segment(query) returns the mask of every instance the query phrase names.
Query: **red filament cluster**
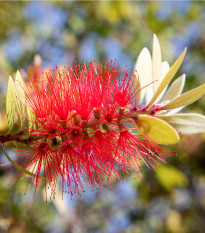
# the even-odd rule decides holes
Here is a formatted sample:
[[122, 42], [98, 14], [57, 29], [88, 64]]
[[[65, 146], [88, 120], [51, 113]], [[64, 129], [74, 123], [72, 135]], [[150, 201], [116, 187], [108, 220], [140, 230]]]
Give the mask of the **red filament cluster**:
[[44, 73], [37, 79], [31, 78], [30, 82], [25, 84], [25, 95], [26, 103], [33, 113], [35, 119], [28, 119], [33, 125], [30, 129], [27, 128], [34, 139], [31, 143], [31, 149], [21, 150], [19, 154], [21, 157], [19, 165], [35, 175], [30, 177], [28, 184], [34, 185], [36, 189], [41, 179], [45, 183], [45, 187], [49, 186], [52, 191], [52, 196], [55, 196], [55, 189], [58, 178], [62, 178], [62, 191], [68, 191], [72, 196], [74, 192], [81, 193], [84, 189], [83, 184], [86, 179], [91, 189], [102, 187], [106, 182], [111, 186], [113, 182], [129, 175], [135, 170], [141, 176], [142, 167], [154, 168], [154, 164], [159, 160], [163, 161], [166, 154], [171, 155], [173, 153], [159, 145], [138, 132], [134, 123], [130, 117], [134, 109], [139, 109], [134, 102], [137, 92], [134, 88], [134, 77], [125, 69], [124, 73], [120, 75], [119, 66], [116, 61], [111, 61], [104, 65], [97, 66], [94, 60], [88, 65], [85, 64], [70, 66], [66, 69], [61, 70], [57, 69], [51, 72]]

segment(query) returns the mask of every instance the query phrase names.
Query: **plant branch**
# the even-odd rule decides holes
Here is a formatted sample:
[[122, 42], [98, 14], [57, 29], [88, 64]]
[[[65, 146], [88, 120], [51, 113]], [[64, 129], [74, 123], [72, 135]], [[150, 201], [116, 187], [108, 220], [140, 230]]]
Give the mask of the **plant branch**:
[[28, 136], [30, 137], [25, 139], [24, 137], [25, 135], [23, 131], [19, 131], [18, 133], [14, 135], [8, 134], [4, 135], [0, 135], [0, 141], [3, 145], [6, 142], [13, 141], [21, 143], [28, 144], [35, 139], [33, 136]]

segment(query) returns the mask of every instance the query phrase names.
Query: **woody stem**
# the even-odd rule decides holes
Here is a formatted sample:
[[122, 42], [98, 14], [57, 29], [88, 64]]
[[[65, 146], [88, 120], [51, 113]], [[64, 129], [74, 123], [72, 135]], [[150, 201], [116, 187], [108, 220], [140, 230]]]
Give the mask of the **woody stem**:
[[32, 141], [36, 139], [38, 139], [33, 136], [29, 136], [27, 139], [23, 138], [26, 135], [22, 132], [24, 131], [21, 131], [16, 134], [14, 135], [9, 134], [5, 135], [0, 135], [0, 143], [4, 144], [6, 142], [13, 141], [21, 143], [28, 144]]

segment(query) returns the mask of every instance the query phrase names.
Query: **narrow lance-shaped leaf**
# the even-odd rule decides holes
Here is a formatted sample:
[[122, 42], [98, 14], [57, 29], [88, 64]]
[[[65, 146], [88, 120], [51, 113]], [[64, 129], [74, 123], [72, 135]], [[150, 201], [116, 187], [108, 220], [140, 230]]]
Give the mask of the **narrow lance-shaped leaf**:
[[17, 71], [16, 76], [15, 84], [16, 88], [16, 109], [19, 119], [21, 125], [23, 125], [23, 123], [25, 119], [24, 114], [25, 116], [25, 96], [23, 88], [24, 86], [24, 82], [22, 77], [19, 71]]
[[15, 87], [13, 79], [10, 75], [9, 77], [8, 86], [7, 90], [6, 105], [7, 118], [8, 120], [9, 131], [11, 131], [14, 125], [14, 121], [15, 107]]
[[[135, 75], [134, 84], [136, 91], [139, 90], [138, 94], [136, 96], [136, 105], [140, 103], [148, 89], [150, 85], [152, 85], [152, 63], [151, 56], [149, 51], [146, 47], [144, 48], [143, 48], [139, 55], [135, 65], [134, 74]], [[153, 89], [152, 92], [153, 94]], [[148, 84], [149, 86], [147, 86]]]
[[201, 133], [205, 132], [205, 117], [199, 114], [189, 113], [191, 114], [177, 114], [168, 116], [159, 116], [159, 118], [165, 121], [171, 125], [174, 128], [182, 133], [186, 134], [190, 134]]
[[188, 105], [199, 99], [199, 98], [205, 94], [205, 84], [204, 84], [200, 86], [183, 94], [176, 98], [172, 101], [163, 107], [164, 110], [173, 109], [184, 106]]
[[36, 117], [32, 109], [28, 106], [27, 105], [27, 110], [28, 124], [29, 131], [33, 128], [35, 128], [35, 123], [34, 125]]
[[154, 33], [153, 38], [153, 42], [152, 59], [152, 77], [153, 85], [152, 83], [153, 89], [153, 94], [157, 90], [158, 84], [160, 80], [161, 70], [161, 62], [162, 64], [161, 57], [161, 51], [159, 42], [157, 37]]
[[[158, 87], [165, 76], [168, 72], [170, 68], [169, 65], [170, 64], [166, 61], [164, 61], [163, 63], [162, 61], [161, 68], [161, 73], [160, 77], [157, 82], [158, 86], [157, 84], [157, 89]], [[156, 100], [155, 103], [156, 103], [160, 102], [167, 89], [167, 87], [165, 87], [165, 88], [160, 94]], [[149, 103], [148, 101], [147, 103]]]
[[181, 111], [185, 106], [181, 106], [183, 107], [176, 108], [171, 110], [166, 113], [166, 115], [173, 115]]
[[164, 78], [158, 88], [153, 97], [147, 106], [148, 109], [155, 101], [160, 94], [169, 83], [177, 71], [181, 64], [184, 58], [186, 51], [186, 47], [183, 52], [180, 56], [175, 62], [172, 66], [169, 71]]
[[179, 141], [179, 137], [177, 133], [173, 127], [168, 124], [164, 121], [155, 117], [150, 116], [146, 115], [139, 115], [134, 119], [137, 126], [140, 131], [145, 135], [156, 142], [162, 144], [173, 144], [178, 142]]
[[[6, 152], [5, 148], [4, 147], [3, 145], [3, 151], [5, 155], [8, 160], [15, 168], [24, 173], [27, 175], [34, 177], [36, 177], [38, 176], [29, 171], [23, 168], [12, 160]], [[41, 177], [39, 178], [43, 178], [45, 177]]]
[[185, 74], [183, 74], [183, 75], [176, 79], [171, 85], [167, 91], [165, 95], [162, 100], [162, 102], [169, 100], [170, 100], [170, 101], [174, 99], [180, 95], [183, 89], [185, 81]]

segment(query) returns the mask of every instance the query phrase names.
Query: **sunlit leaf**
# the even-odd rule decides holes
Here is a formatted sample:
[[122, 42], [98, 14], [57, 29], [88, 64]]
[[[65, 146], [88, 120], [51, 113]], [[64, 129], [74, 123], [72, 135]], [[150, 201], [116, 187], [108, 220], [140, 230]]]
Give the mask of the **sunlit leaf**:
[[161, 51], [159, 42], [157, 37], [154, 33], [153, 37], [153, 41], [152, 58], [152, 79], [153, 83], [152, 85], [153, 89], [153, 93], [155, 93], [159, 84], [160, 80], [161, 72], [161, 62], [162, 64], [161, 57]]
[[167, 61], [163, 61], [161, 64], [161, 70], [160, 81], [160, 83], [162, 79], [163, 81], [163, 79], [168, 72], [170, 68], [169, 63]]
[[[137, 60], [136, 63], [134, 71], [135, 79], [135, 88], [137, 88], [137, 90], [140, 90], [137, 96], [136, 97], [136, 104], [139, 104], [143, 98], [146, 92], [149, 93], [148, 90], [149, 85], [147, 88], [146, 86], [152, 83], [152, 65], [151, 56], [149, 51], [147, 48], [143, 48], [139, 55]], [[144, 89], [141, 89], [142, 88]], [[152, 92], [153, 94], [153, 91]]]
[[24, 114], [25, 116], [25, 96], [23, 88], [24, 86], [24, 82], [22, 77], [19, 71], [17, 71], [16, 76], [15, 82], [16, 92], [16, 109], [19, 119], [21, 125], [23, 125], [23, 123], [25, 119]]
[[36, 117], [36, 116], [33, 111], [29, 106], [27, 106], [27, 110], [28, 122], [28, 127], [30, 131], [32, 128], [35, 128], [35, 123], [34, 125]]
[[145, 135], [156, 142], [160, 143], [161, 144], [173, 144], [178, 142], [179, 141], [179, 137], [177, 133], [174, 128], [162, 120], [155, 117], [150, 116], [146, 115], [139, 115], [135, 120], [137, 126], [140, 131]]
[[[27, 175], [34, 177], [36, 177], [38, 176], [34, 174], [23, 168], [12, 160], [6, 152], [5, 148], [4, 147], [3, 145], [3, 151], [5, 155], [8, 160], [15, 168], [24, 173]], [[41, 178], [45, 178], [43, 177], [38, 177]]]
[[200, 86], [183, 94], [176, 98], [172, 101], [163, 107], [163, 109], [168, 110], [168, 109], [172, 109], [188, 105], [199, 99], [199, 98], [205, 94], [205, 84], [204, 84]]
[[155, 101], [161, 93], [166, 87], [169, 83], [177, 71], [181, 64], [184, 58], [186, 51], [186, 47], [183, 52], [180, 56], [175, 62], [172, 66], [169, 71], [164, 78], [158, 88], [156, 92], [155, 92], [153, 97], [147, 106], [148, 109]]
[[162, 100], [162, 102], [167, 101], [165, 100], [170, 100], [170, 101], [179, 96], [181, 93], [183, 89], [185, 81], [185, 77], [186, 77], [184, 73], [183, 75], [176, 79], [171, 85], [167, 91], [165, 95]]
[[1, 113], [0, 111], [0, 130], [1, 134], [2, 132], [6, 132], [8, 129], [8, 123], [6, 115], [6, 111], [2, 111]]
[[[161, 68], [161, 73], [160, 78], [158, 82], [158, 85], [157, 88], [165, 76], [168, 72], [170, 68], [168, 63], [169, 62], [165, 61], [163, 63], [162, 61]], [[158, 103], [161, 99], [166, 91], [167, 87], [165, 87], [165, 88], [160, 94], [156, 100], [155, 103]]]
[[6, 105], [7, 118], [8, 120], [9, 131], [11, 131], [14, 125], [14, 121], [15, 105], [15, 87], [13, 79], [10, 75], [9, 77], [8, 86], [7, 90]]
[[202, 133], [205, 132], [205, 117], [199, 114], [189, 113], [191, 114], [180, 114], [165, 116], [160, 116], [159, 118], [165, 121], [175, 128], [177, 130], [181, 132], [181, 133], [188, 134]]
[[185, 186], [187, 183], [187, 179], [184, 175], [184, 174], [179, 171], [179, 170], [172, 166], [168, 165], [164, 166], [159, 167], [161, 168], [157, 168], [156, 175], [156, 177], [158, 181], [161, 185], [163, 187], [168, 191], [172, 191], [175, 187], [180, 186]]
[[168, 111], [166, 115], [173, 115], [181, 111], [185, 106], [181, 106], [183, 107], [176, 108], [169, 111]]

